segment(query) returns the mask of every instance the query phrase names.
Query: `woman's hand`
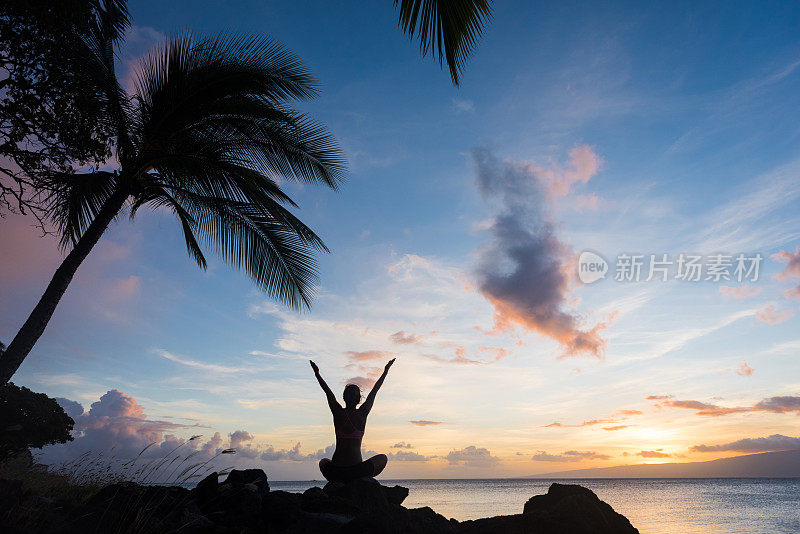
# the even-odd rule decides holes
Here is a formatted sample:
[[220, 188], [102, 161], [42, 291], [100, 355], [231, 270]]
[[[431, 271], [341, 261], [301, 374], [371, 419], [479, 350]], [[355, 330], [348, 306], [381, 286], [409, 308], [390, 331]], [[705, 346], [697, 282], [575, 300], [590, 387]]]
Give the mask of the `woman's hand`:
[[393, 364], [395, 362], [396, 358], [392, 358], [386, 365], [384, 371], [387, 372]]
[[309, 360], [311, 366], [315, 373], [315, 374], [319, 373], [319, 369], [317, 365], [311, 360]]

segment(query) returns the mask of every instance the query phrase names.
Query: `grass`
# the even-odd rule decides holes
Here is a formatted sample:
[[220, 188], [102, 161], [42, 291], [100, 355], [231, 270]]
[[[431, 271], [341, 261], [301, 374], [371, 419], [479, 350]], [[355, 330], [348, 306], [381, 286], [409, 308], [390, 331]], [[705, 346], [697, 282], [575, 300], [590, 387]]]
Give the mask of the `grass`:
[[[12, 524], [23, 531], [48, 531], [47, 514], [41, 513], [43, 508], [75, 509], [86, 503], [106, 486], [126, 482], [146, 486], [158, 485], [188, 487], [213, 472], [224, 475], [230, 472], [229, 467], [218, 471], [214, 469], [216, 459], [222, 455], [235, 454], [235, 449], [226, 449], [206, 460], [198, 459], [198, 451], [186, 452], [185, 446], [201, 436], [194, 436], [162, 456], [152, 456], [147, 454], [155, 442], [142, 449], [135, 458], [123, 459], [111, 454], [87, 452], [68, 462], [50, 467], [32, 463], [30, 454], [23, 453], [0, 464], [0, 478], [22, 481], [23, 492], [36, 498], [27, 500], [13, 511], [9, 519]], [[118, 491], [113, 494], [100, 518], [104, 522], [102, 531], [120, 533], [153, 532], [158, 530], [158, 515], [162, 516], [185, 505], [188, 494], [177, 501], [167, 501], [167, 491]], [[56, 506], [47, 506], [49, 500]]]

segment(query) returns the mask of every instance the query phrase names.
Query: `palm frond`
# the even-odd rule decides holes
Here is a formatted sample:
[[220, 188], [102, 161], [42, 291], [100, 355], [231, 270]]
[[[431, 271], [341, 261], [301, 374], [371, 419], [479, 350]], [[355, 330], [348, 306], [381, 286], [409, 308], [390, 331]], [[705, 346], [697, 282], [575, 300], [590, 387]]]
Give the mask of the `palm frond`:
[[235, 267], [245, 271], [258, 286], [269, 295], [297, 309], [310, 306], [311, 299], [318, 277], [313, 251], [323, 249], [322, 243], [318, 236], [296, 219], [290, 224], [250, 203], [177, 192], [173, 197], [195, 219], [197, 233], [206, 244]]
[[492, 17], [490, 0], [395, 0], [394, 5], [399, 7], [399, 24], [404, 32], [411, 38], [418, 37], [420, 45], [420, 51], [423, 57], [429, 53], [439, 61], [440, 67], [446, 60], [454, 86], [459, 84], [459, 76], [482, 34], [484, 27]]
[[94, 219], [104, 204], [112, 195], [117, 184], [116, 175], [103, 171], [98, 171], [93, 173], [75, 174], [61, 174], [53, 176], [48, 184], [49, 195], [48, 200], [48, 210], [50, 217], [57, 226], [61, 239], [60, 244], [63, 249], [67, 249], [76, 243]]
[[184, 35], [172, 38], [162, 49], [149, 55], [141, 66], [131, 118], [133, 143], [136, 149], [135, 175], [137, 192], [131, 215], [142, 205], [169, 207], [180, 220], [190, 255], [203, 267], [205, 259], [198, 243], [203, 243], [249, 275], [262, 290], [296, 308], [308, 306], [317, 276], [314, 251], [328, 251], [321, 239], [286, 208], [297, 206], [278, 184], [281, 179], [320, 184], [337, 190], [344, 177], [345, 161], [334, 139], [322, 126], [289, 106], [290, 101], [316, 96], [316, 83], [304, 66], [290, 53], [270, 39], [230, 35], [201, 39]]

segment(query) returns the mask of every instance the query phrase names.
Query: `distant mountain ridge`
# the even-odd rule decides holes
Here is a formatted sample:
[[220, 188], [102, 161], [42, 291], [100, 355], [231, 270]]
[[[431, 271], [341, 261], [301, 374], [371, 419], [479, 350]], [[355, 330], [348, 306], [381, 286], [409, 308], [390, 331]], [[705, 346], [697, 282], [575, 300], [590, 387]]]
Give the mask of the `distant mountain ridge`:
[[526, 478], [727, 478], [749, 478], [772, 477], [787, 478], [800, 477], [800, 450], [792, 450], [752, 454], [701, 462], [625, 465], [612, 467], [580, 469], [532, 475]]

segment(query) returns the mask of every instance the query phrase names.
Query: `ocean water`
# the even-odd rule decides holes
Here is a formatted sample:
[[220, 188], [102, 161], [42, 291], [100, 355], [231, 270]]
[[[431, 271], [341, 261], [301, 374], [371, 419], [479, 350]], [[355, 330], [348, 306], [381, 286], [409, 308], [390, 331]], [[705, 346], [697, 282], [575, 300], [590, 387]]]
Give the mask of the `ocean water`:
[[[579, 484], [591, 489], [618, 512], [626, 516], [642, 534], [800, 534], [800, 479], [597, 479], [575, 480], [513, 479], [453, 480], [380, 480], [385, 485], [401, 484], [411, 490], [403, 505], [410, 508], [428, 506], [446, 517], [463, 520], [522, 512], [525, 501], [533, 495], [545, 493], [552, 482]], [[270, 482], [271, 489], [301, 492], [310, 487], [324, 485], [320, 481]]]

